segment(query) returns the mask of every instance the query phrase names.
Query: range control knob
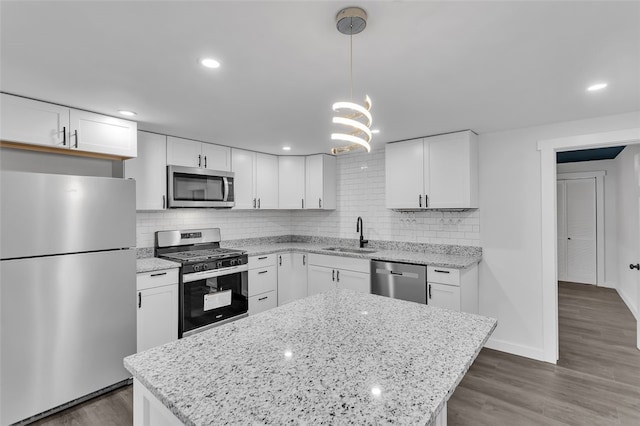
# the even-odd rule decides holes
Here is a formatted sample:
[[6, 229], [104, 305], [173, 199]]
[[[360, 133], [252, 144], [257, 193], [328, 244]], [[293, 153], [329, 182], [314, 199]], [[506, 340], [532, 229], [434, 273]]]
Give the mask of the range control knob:
[[217, 268], [221, 268], [223, 267], [223, 263], [222, 261], [218, 261], [216, 265], [217, 265]]
[[194, 265], [193, 267], [193, 271], [196, 272], [200, 271], [201, 268], [200, 265]]
[[234, 265], [236, 264], [236, 260], [235, 259], [231, 259], [229, 262], [229, 264], [233, 266]]
[[202, 263], [202, 268], [203, 270], [207, 270], [209, 268], [208, 264], [204, 263], [203, 265]]

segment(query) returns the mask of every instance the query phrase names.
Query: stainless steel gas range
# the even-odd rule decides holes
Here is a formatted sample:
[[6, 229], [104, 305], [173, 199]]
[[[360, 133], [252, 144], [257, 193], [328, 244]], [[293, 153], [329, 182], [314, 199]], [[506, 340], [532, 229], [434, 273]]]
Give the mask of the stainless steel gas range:
[[224, 248], [220, 248], [220, 228], [207, 228], [156, 232], [155, 256], [161, 258], [181, 263], [179, 287], [179, 328], [178, 333], [180, 338], [202, 331], [208, 328], [246, 317], [248, 308], [248, 257], [244, 251]]

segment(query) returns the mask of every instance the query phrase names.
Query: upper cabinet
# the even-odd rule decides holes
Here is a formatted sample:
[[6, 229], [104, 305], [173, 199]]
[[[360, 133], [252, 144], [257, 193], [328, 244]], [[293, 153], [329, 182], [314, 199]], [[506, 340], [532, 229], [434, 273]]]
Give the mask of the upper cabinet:
[[198, 167], [212, 170], [231, 171], [231, 149], [228, 147], [186, 139], [169, 136], [167, 139], [167, 164], [188, 167]]
[[305, 189], [305, 157], [301, 156], [281, 156], [278, 158], [279, 190], [279, 209], [300, 209], [304, 208]]
[[235, 209], [274, 209], [278, 208], [278, 156], [231, 148], [232, 168], [234, 175]]
[[336, 209], [336, 157], [324, 154], [319, 154], [306, 157], [305, 165], [306, 169], [304, 209]]
[[66, 107], [5, 94], [2, 94], [0, 137], [2, 141], [66, 150], [89, 154], [97, 154], [120, 158], [131, 158], [137, 156], [137, 126], [135, 122]]
[[469, 209], [478, 207], [478, 151], [476, 135], [470, 131], [459, 132], [400, 142], [387, 144], [385, 165], [386, 173], [386, 207], [393, 209]]
[[124, 162], [124, 172], [125, 178], [136, 179], [136, 210], [161, 210], [166, 208], [167, 173], [166, 168], [166, 136], [142, 131], [138, 133], [138, 157]]

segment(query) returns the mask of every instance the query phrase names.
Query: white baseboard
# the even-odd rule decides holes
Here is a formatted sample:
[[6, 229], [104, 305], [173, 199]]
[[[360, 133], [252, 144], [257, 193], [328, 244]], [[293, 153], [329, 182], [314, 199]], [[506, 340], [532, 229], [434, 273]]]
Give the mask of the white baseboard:
[[602, 287], [606, 288], [617, 289], [617, 285], [615, 283], [609, 282], [605, 282], [601, 284], [598, 284], [598, 287]]
[[627, 306], [637, 321], [639, 321], [637, 308], [633, 302], [632, 304], [632, 299], [624, 292], [620, 290], [622, 289], [616, 289], [621, 298]]
[[501, 340], [490, 338], [485, 345], [485, 347], [507, 353], [537, 360], [542, 361], [546, 361], [544, 355], [544, 351], [541, 349], [512, 343]]

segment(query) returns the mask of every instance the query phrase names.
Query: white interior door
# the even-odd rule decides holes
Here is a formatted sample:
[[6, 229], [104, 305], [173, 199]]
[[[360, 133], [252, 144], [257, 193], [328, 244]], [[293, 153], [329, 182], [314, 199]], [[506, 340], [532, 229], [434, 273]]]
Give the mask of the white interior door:
[[595, 285], [597, 281], [596, 209], [596, 194], [595, 177], [586, 179], [576, 179], [566, 180], [566, 216], [567, 272], [566, 281]]
[[557, 185], [557, 253], [558, 269], [557, 267], [558, 280], [563, 281], [567, 281], [567, 245], [566, 222], [566, 180], [558, 180]]

